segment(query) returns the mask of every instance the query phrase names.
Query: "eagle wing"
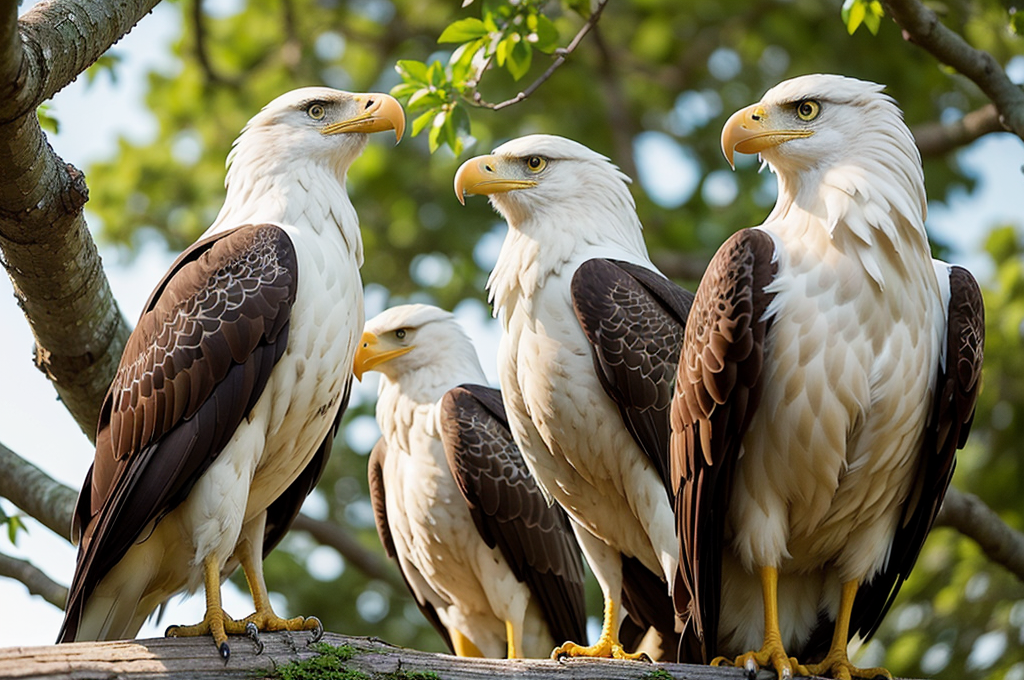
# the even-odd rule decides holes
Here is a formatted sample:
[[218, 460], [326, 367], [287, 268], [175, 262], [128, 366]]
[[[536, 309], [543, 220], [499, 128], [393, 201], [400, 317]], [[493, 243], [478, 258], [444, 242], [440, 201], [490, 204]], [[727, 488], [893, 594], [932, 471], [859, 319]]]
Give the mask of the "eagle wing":
[[[981, 379], [985, 328], [983, 296], [977, 282], [967, 269], [936, 262], [937, 275], [948, 278], [948, 306], [946, 312], [946, 333], [931, 410], [920, 457], [919, 470], [915, 477], [916, 483], [892, 541], [892, 550], [886, 568], [858, 591], [851, 619], [850, 636], [858, 632], [865, 641], [874, 634], [910, 572], [940, 509], [954, 471], [956, 450], [965, 445], [973, 420]], [[828, 641], [826, 637], [823, 650], [827, 649]]]
[[391, 530], [387, 515], [386, 494], [383, 472], [385, 459], [388, 454], [385, 438], [381, 437], [372, 450], [368, 462], [368, 477], [370, 497], [379, 537], [387, 555], [398, 564], [400, 574], [422, 613], [443, 639], [450, 652], [454, 653], [454, 647], [449, 632], [442, 622], [434, 606], [415, 587], [403, 568]]
[[291, 308], [297, 292], [297, 258], [290, 238], [280, 227], [266, 224], [244, 226], [198, 242], [180, 255], [151, 296], [137, 326], [128, 340], [117, 372], [103, 404], [97, 429], [95, 458], [77, 502], [72, 533], [82, 542], [59, 641], [73, 638], [85, 603], [97, 584], [140, 537], [186, 498], [192, 487], [232, 437], [234, 431], [260, 398], [273, 368], [287, 347]]
[[583, 263], [574, 274], [571, 286], [574, 307], [580, 323], [591, 345], [595, 369], [602, 386], [615, 403], [629, 432], [654, 465], [671, 497], [668, 456], [670, 430], [669, 411], [686, 321], [694, 296], [656, 272], [628, 262], [597, 258]]
[[478, 385], [463, 385], [447, 392], [442, 400], [441, 431], [449, 467], [469, 507], [479, 533], [490, 547], [498, 547], [518, 579], [527, 584], [540, 605], [554, 640], [585, 639], [586, 629], [582, 558], [567, 516], [559, 506], [548, 504], [522, 458], [512, 438], [499, 391]]
[[673, 593], [677, 612], [686, 621], [679, 661], [704, 663], [715, 655], [721, 590], [721, 559], [725, 536], [725, 519], [734, 468], [740, 453], [741, 442], [760, 399], [765, 339], [770, 323], [764, 316], [773, 295], [764, 291], [777, 272], [773, 238], [757, 228], [740, 231], [727, 240], [712, 259], [698, 288], [687, 324], [671, 413], [671, 452], [672, 480], [677, 484], [675, 506], [680, 542], [679, 568]]

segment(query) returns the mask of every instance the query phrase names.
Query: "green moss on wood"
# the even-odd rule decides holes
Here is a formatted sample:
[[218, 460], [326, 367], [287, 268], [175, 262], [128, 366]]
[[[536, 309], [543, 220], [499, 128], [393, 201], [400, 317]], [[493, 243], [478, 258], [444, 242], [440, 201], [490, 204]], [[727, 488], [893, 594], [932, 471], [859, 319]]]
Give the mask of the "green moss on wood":
[[272, 672], [264, 677], [270, 680], [440, 680], [440, 676], [433, 672], [399, 670], [391, 673], [368, 673], [346, 667], [346, 663], [359, 654], [366, 652], [347, 645], [335, 646], [325, 643], [317, 643], [309, 646], [319, 655], [306, 660], [297, 661], [279, 666]]

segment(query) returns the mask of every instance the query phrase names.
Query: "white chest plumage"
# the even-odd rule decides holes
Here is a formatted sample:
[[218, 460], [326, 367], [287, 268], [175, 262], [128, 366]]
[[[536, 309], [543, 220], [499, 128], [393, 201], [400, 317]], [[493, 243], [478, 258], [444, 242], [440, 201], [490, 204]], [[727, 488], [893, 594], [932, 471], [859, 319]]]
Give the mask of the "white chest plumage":
[[[542, 286], [515, 297], [501, 310], [506, 333], [499, 352], [499, 373], [510, 425], [525, 460], [545, 492], [557, 500], [577, 523], [617, 550], [641, 560], [652, 572], [663, 573], [676, 550], [671, 522], [671, 508], [657, 473], [625, 428], [614, 402], [609, 398], [594, 372], [592, 351], [573, 310], [570, 289], [571, 276], [582, 262], [593, 257], [610, 256], [604, 252], [589, 252], [568, 262], [559, 274], [547, 276]], [[612, 255], [627, 260], [619, 250]]]

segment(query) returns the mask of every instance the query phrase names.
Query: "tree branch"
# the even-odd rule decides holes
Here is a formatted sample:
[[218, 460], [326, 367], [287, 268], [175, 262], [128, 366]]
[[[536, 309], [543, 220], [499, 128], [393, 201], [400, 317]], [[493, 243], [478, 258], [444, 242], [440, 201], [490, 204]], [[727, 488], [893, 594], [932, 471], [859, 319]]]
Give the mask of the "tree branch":
[[499, 110], [518, 103], [524, 100], [534, 93], [541, 85], [549, 79], [560, 66], [564, 64], [568, 57], [578, 46], [582, 40], [598, 22], [609, 0], [600, 0], [597, 6], [590, 16], [567, 47], [557, 49], [555, 53], [556, 57], [554, 61], [542, 75], [525, 89], [512, 98], [495, 104], [485, 101], [480, 93], [475, 91], [471, 102], [480, 107], [495, 110]]
[[989, 133], [1005, 131], [995, 104], [989, 104], [979, 109], [968, 113], [952, 124], [928, 123], [915, 126], [912, 131], [922, 157], [937, 157], [966, 145]]
[[27, 587], [30, 594], [39, 596], [60, 609], [64, 608], [67, 596], [68, 589], [49, 578], [46, 574], [27, 561], [0, 554], [0, 577], [7, 577], [19, 581]]
[[203, 10], [203, 0], [193, 0], [192, 4], [191, 21], [194, 34], [194, 51], [196, 59], [209, 85], [221, 85], [236, 88], [240, 85], [239, 78], [228, 78], [219, 73], [214, 67], [210, 59], [207, 49], [207, 40], [206, 25]]
[[40, 469], [20, 457], [0, 443], [0, 496], [8, 499], [26, 513], [60, 536], [69, 539], [72, 519], [78, 492], [53, 479]]
[[600, 659], [575, 659], [564, 662], [548, 660], [501, 660], [457, 657], [398, 648], [372, 638], [358, 638], [326, 633], [323, 640], [338, 656], [338, 668], [331, 672], [324, 668], [307, 668], [305, 673], [290, 665], [310, 660], [319, 655], [317, 650], [307, 645], [308, 633], [281, 632], [260, 634], [265, 646], [263, 654], [255, 655], [247, 638], [232, 637], [230, 659], [226, 664], [217, 654], [209, 636], [94, 643], [75, 643], [42, 647], [0, 649], [0, 677], [25, 677], [54, 679], [128, 677], [135, 679], [200, 680], [271, 678], [284, 676], [282, 666], [290, 669], [289, 677], [343, 677], [388, 678], [435, 677], [447, 680], [491, 680], [502, 677], [514, 677], [520, 680], [642, 680], [654, 677], [679, 680], [739, 680], [746, 677], [744, 669], [680, 664], [650, 664], [641, 662]]
[[8, 272], [16, 295], [36, 338], [35, 360], [38, 367], [50, 378], [63, 402], [88, 437], [93, 437], [102, 399], [116, 368], [130, 329], [114, 300], [82, 211], [89, 194], [82, 173], [62, 161], [47, 144], [35, 114], [36, 107], [80, 74], [155, 5], [157, 0], [57, 0], [36, 5], [18, 21], [14, 0], [4, 0], [0, 9], [0, 262]]
[[333, 548], [353, 566], [368, 576], [386, 582], [399, 592], [405, 592], [407, 587], [393, 564], [382, 558], [379, 554], [366, 549], [347, 532], [335, 524], [311, 518], [307, 515], [299, 514], [290, 530], [307, 531], [317, 542]]
[[1024, 582], [1024, 533], [1017, 531], [1008, 525], [978, 497], [950, 487], [945, 498], [943, 505], [936, 519], [936, 526], [946, 526], [954, 529], [976, 542], [991, 561], [1003, 566], [1019, 579]]
[[902, 30], [905, 38], [923, 48], [944, 64], [952, 67], [973, 81], [992, 101], [998, 109], [1003, 123], [1008, 129], [1024, 139], [1024, 90], [1012, 82], [990, 53], [973, 48], [959, 35], [942, 24], [935, 13], [917, 0], [882, 0], [885, 8]]

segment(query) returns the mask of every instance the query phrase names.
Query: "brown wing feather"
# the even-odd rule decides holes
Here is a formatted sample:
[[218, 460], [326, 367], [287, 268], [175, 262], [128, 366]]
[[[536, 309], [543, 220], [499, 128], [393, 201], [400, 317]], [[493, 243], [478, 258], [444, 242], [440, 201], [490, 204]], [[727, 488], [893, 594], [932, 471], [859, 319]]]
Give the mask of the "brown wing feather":
[[674, 592], [676, 611], [685, 624], [679, 661], [705, 663], [715, 655], [721, 590], [721, 557], [732, 476], [743, 436], [759, 401], [763, 346], [769, 325], [763, 316], [772, 296], [763, 290], [777, 272], [772, 238], [762, 230], [750, 229], [736, 233], [717, 251], [698, 288], [688, 319], [671, 412], [671, 454], [672, 478], [676, 486], [676, 512], [680, 542], [680, 562]]
[[654, 465], [667, 490], [671, 492], [671, 481], [668, 474], [669, 410], [686, 320], [694, 295], [657, 273], [631, 263], [604, 259], [592, 259], [581, 265], [574, 275], [571, 286], [574, 307], [579, 321], [591, 345], [596, 373], [604, 389], [616, 404], [625, 425], [635, 440]]
[[379, 537], [387, 555], [398, 564], [400, 574], [420, 610], [442, 638], [450, 651], [454, 653], [454, 646], [449, 632], [441, 621], [433, 605], [419, 597], [412, 586], [398, 559], [397, 551], [388, 520], [386, 502], [386, 490], [383, 474], [384, 460], [387, 455], [387, 447], [383, 436], [378, 441], [370, 453], [368, 467], [368, 477], [370, 497]]
[[73, 639], [84, 603], [98, 583], [146, 529], [182, 501], [260, 397], [272, 369], [287, 346], [289, 317], [297, 286], [297, 261], [289, 236], [275, 225], [248, 225], [197, 243], [179, 257], [154, 293], [128, 341], [117, 373], [104, 401], [97, 430], [97, 451], [76, 508], [74, 534], [81, 534], [79, 557], [59, 640]]
[[556, 641], [585, 639], [586, 629], [582, 557], [566, 515], [558, 505], [548, 505], [513, 441], [499, 391], [478, 385], [464, 385], [448, 391], [442, 401], [442, 436], [450, 469], [469, 507], [478, 531], [490, 547], [498, 547], [518, 579], [527, 584], [542, 609], [552, 636]]
[[945, 363], [940, 365], [931, 412], [921, 453], [916, 488], [905, 506], [903, 516], [892, 542], [892, 551], [885, 569], [859, 590], [851, 619], [850, 636], [859, 633], [865, 640], [874, 634], [912, 568], [940, 509], [954, 471], [956, 450], [965, 446], [973, 420], [981, 379], [985, 330], [984, 303], [981, 291], [975, 279], [966, 269], [951, 265], [948, 270], [950, 295], [947, 317]]

